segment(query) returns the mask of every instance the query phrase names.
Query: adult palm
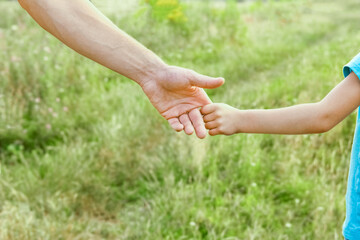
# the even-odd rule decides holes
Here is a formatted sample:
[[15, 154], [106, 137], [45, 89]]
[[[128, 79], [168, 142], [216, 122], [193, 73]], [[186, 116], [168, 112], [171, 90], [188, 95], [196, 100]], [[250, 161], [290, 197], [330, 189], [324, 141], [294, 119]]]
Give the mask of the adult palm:
[[172, 128], [179, 132], [183, 130], [190, 136], [195, 130], [196, 134], [199, 138], [206, 138], [206, 131], [202, 117], [202, 116], [198, 108], [211, 103], [211, 101], [203, 89], [204, 88], [212, 89], [221, 86], [224, 82], [224, 78], [214, 78], [205, 76], [188, 69], [173, 66], [169, 66], [156, 74], [156, 79], [149, 79], [141, 84], [143, 90], [153, 105], [165, 119], [167, 119]]

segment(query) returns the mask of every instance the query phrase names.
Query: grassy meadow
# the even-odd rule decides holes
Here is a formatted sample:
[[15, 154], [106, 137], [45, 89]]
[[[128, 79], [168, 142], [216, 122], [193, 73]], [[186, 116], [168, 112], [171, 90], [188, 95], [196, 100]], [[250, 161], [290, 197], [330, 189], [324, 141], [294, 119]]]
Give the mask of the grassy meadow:
[[[352, 140], [356, 119], [355, 112], [327, 134], [291, 136], [244, 134], [244, 135], [209, 137], [203, 140], [173, 132], [148, 101], [139, 86], [127, 79], [76, 54], [39, 27], [16, 2], [2, 2], [0, 8], [2, 15], [0, 22], [0, 240], [54, 239], [189, 240], [204, 239], [215, 240], [303, 240], [342, 239], [341, 229], [345, 214], [345, 193]], [[186, 2], [175, 17], [163, 20], [156, 17], [151, 7], [128, 0], [96, 0], [95, 4], [120, 27], [163, 58], [167, 63], [193, 69], [201, 73], [226, 78], [226, 84], [219, 89], [206, 91], [214, 102], [224, 102], [239, 108], [275, 108], [321, 100], [342, 78], [342, 66], [360, 51], [360, 33], [359, 29], [360, 3], [356, 0], [307, 0], [255, 2], [246, 4], [229, 3], [221, 5], [206, 1]]]

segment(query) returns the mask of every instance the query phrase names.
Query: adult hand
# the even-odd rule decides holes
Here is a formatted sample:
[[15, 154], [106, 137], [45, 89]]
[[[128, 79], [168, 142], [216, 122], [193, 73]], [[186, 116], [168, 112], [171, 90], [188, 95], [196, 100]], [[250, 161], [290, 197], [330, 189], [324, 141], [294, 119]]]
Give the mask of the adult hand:
[[173, 66], [167, 66], [162, 70], [157, 73], [155, 79], [146, 79], [140, 84], [143, 90], [153, 105], [168, 122], [174, 130], [179, 131], [184, 130], [186, 134], [191, 135], [195, 129], [196, 135], [200, 138], [205, 138], [207, 133], [205, 127], [203, 119], [199, 109], [201, 107], [211, 103], [211, 101], [203, 89], [203, 88], [212, 89], [221, 86], [224, 82], [224, 78], [214, 78], [205, 76], [197, 73], [191, 70]]

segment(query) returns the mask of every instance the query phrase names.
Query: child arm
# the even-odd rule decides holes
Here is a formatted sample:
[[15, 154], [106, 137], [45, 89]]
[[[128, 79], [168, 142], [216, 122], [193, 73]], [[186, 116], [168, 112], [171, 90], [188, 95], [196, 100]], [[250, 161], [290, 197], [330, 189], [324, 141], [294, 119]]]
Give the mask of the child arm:
[[237, 133], [256, 133], [279, 134], [299, 134], [322, 133], [330, 130], [356, 109], [360, 104], [360, 81], [356, 74], [352, 72], [339, 84], [322, 100], [316, 103], [304, 104], [279, 109], [261, 110], [241, 110], [233, 108], [225, 104], [211, 104], [206, 106], [201, 109], [206, 125], [210, 135], [231, 135]]

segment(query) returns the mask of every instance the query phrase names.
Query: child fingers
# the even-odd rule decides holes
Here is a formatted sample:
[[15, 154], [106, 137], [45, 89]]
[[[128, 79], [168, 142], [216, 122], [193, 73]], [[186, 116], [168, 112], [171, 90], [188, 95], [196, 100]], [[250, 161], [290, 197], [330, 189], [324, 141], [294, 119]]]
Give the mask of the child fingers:
[[206, 130], [207, 129], [213, 129], [217, 127], [218, 127], [219, 124], [217, 122], [213, 121], [211, 122], [209, 122], [205, 123]]
[[211, 114], [206, 115], [203, 117], [205, 124], [206, 122], [215, 121], [213, 120], [217, 119], [217, 115], [215, 113], [211, 113]]
[[216, 128], [215, 129], [211, 129], [209, 132], [209, 135], [213, 136], [221, 134], [220, 130]]
[[182, 131], [184, 128], [184, 127], [180, 122], [178, 118], [172, 118], [168, 120], [169, 123], [174, 130], [178, 132]]
[[216, 107], [214, 104], [211, 104], [207, 105], [201, 108], [201, 110], [200, 110], [203, 115], [209, 114], [210, 113], [214, 111], [215, 111]]
[[193, 126], [191, 122], [187, 113], [186, 113], [182, 115], [181, 115], [179, 119], [181, 123], [182, 125], [183, 123], [185, 133], [189, 135], [193, 134], [194, 130]]

